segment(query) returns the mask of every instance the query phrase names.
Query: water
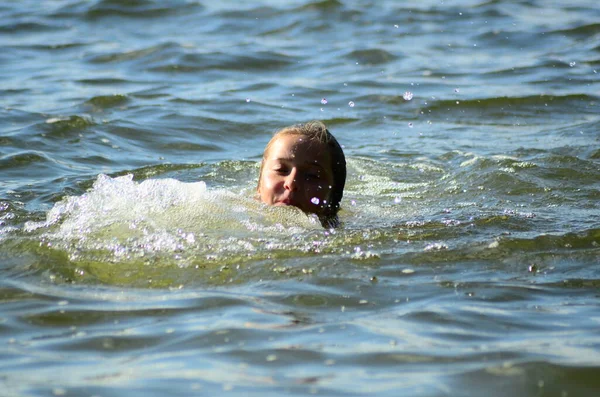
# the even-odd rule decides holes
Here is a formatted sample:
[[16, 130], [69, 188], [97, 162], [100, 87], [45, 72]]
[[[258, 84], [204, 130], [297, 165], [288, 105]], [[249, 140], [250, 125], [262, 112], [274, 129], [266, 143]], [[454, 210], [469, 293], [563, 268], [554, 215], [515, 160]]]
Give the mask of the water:
[[[597, 396], [600, 389], [600, 211], [600, 28], [600, 12], [595, 1], [423, 1], [417, 2], [324, 0], [248, 1], [51, 0], [7, 2], [0, 5], [0, 299], [0, 396], [324, 395], [431, 396]], [[328, 230], [293, 208], [267, 208], [254, 199], [261, 150], [279, 127], [313, 119], [323, 120], [345, 148], [349, 169], [339, 229]]]

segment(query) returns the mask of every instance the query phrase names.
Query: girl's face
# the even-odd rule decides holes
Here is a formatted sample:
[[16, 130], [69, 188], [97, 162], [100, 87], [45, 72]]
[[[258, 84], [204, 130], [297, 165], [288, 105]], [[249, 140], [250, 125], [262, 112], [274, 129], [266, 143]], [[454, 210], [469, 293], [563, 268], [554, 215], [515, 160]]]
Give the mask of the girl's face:
[[264, 157], [258, 188], [258, 193], [261, 201], [270, 205], [291, 205], [299, 208], [306, 213], [324, 214], [324, 208], [328, 204], [333, 178], [329, 154], [325, 145], [317, 142], [310, 142], [301, 136], [290, 134], [277, 137], [272, 143]]

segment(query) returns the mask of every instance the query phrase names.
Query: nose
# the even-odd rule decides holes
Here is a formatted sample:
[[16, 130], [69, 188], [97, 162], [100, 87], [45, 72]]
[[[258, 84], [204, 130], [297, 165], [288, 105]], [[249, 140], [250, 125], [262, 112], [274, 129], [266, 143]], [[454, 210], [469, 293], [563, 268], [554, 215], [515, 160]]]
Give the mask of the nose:
[[286, 190], [295, 191], [297, 190], [297, 179], [296, 181], [297, 173], [296, 168], [293, 168], [290, 172], [286, 177], [284, 183], [284, 187]]

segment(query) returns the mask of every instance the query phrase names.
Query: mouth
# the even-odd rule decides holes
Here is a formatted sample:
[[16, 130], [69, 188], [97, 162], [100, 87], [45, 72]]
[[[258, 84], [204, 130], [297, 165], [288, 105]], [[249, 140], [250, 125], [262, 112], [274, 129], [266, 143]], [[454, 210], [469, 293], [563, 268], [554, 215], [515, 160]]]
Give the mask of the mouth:
[[300, 207], [292, 198], [288, 196], [278, 200], [273, 204], [276, 206], [292, 206], [300, 208]]
[[293, 205], [292, 202], [289, 198], [284, 198], [286, 199], [279, 200], [273, 204], [276, 206], [288, 206]]

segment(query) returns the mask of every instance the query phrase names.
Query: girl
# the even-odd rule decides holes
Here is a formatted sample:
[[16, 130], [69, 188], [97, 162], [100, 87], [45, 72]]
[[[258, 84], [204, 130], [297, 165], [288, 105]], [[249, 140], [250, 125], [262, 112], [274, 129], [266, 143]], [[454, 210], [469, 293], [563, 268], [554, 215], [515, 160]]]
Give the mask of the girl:
[[337, 215], [339, 210], [346, 178], [346, 162], [342, 148], [323, 123], [315, 120], [307, 123], [290, 126], [276, 132], [265, 148], [259, 174], [257, 191], [260, 201], [270, 205], [289, 205], [297, 207], [307, 214], [312, 213], [317, 215], [324, 228], [336, 227], [340, 224]]

